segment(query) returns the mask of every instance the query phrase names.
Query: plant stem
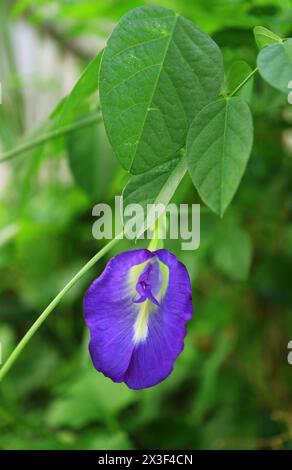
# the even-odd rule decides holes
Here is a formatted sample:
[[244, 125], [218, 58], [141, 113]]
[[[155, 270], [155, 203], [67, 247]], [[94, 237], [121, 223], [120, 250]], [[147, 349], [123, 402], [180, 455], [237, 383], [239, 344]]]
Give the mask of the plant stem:
[[0, 382], [1, 382], [21, 353], [30, 340], [44, 322], [49, 315], [60, 302], [65, 295], [91, 267], [105, 255], [121, 238], [122, 233], [118, 235], [106, 245], [92, 258], [89, 261], [66, 285], [57, 295], [41, 314], [22, 339], [18, 344], [6, 361], [3, 366], [0, 370]]
[[0, 163], [7, 161], [25, 152], [43, 144], [44, 143], [50, 140], [56, 139], [72, 132], [81, 128], [89, 126], [94, 123], [102, 120], [100, 113], [97, 113], [88, 117], [73, 123], [54, 130], [48, 132], [35, 138], [30, 140], [23, 144], [18, 146], [13, 149], [6, 152], [0, 158]]
[[249, 80], [258, 70], [257, 66], [255, 69], [251, 71], [249, 75], [231, 92], [229, 96], [231, 97], [235, 95]]

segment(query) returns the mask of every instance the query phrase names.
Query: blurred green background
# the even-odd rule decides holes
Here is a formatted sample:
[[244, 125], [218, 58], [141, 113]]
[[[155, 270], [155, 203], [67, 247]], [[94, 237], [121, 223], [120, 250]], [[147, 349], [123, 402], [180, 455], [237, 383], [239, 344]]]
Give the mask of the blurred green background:
[[[292, 448], [292, 366], [287, 362], [288, 343], [292, 338], [292, 105], [287, 104], [287, 97], [274, 90], [257, 77], [250, 102], [255, 122], [255, 143], [248, 167], [235, 199], [222, 220], [205, 209], [201, 215], [201, 247], [195, 252], [180, 251], [180, 243], [166, 243], [187, 266], [192, 279], [195, 315], [188, 327], [185, 349], [177, 361], [173, 374], [159, 386], [143, 391], [132, 391], [122, 384], [114, 384], [93, 369], [87, 351], [88, 338], [83, 319], [82, 299], [87, 286], [102, 270], [108, 258], [99, 263], [74, 287], [34, 337], [0, 387], [0, 449], [262, 449]], [[115, 160], [108, 143], [102, 125], [92, 125], [0, 165], [0, 337], [3, 362], [38, 315], [72, 276], [104, 244], [92, 238], [92, 206], [99, 202], [113, 203], [115, 195], [120, 194], [128, 178]], [[266, 26], [284, 37], [292, 36], [292, 2], [288, 0], [203, 0], [117, 1], [111, 0], [1, 1], [0, 20], [0, 79], [2, 86], [2, 103], [0, 107], [0, 147], [3, 153], [18, 144], [23, 136], [37, 134], [51, 125], [48, 117], [61, 99], [68, 94], [84, 68], [103, 46], [114, 25], [126, 11], [142, 4], [157, 4], [172, 8], [192, 20], [212, 36], [223, 50], [226, 71], [235, 60], [243, 59], [254, 69], [257, 52], [252, 30], [255, 25]], [[200, 199], [186, 176], [174, 197], [177, 202], [197, 203]], [[80, 110], [81, 116], [95, 110], [99, 101], [94, 95]], [[110, 254], [132, 247], [127, 241], [122, 241]]]

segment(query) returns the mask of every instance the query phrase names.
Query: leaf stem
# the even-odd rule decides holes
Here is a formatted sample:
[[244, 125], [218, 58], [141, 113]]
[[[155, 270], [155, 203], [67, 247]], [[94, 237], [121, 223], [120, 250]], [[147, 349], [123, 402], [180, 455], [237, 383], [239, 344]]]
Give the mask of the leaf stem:
[[46, 142], [61, 137], [81, 128], [89, 126], [94, 123], [102, 120], [100, 113], [96, 113], [83, 119], [54, 130], [48, 132], [43, 134], [20, 145], [2, 154], [0, 158], [0, 163], [10, 160], [19, 155], [41, 145]]
[[18, 344], [6, 361], [3, 366], [0, 370], [0, 383], [11, 368], [30, 340], [47, 318], [50, 314], [60, 302], [65, 295], [91, 267], [105, 255], [121, 238], [122, 232], [108, 243], [85, 264], [81, 269], [65, 286], [57, 295], [41, 314]]
[[231, 97], [235, 95], [253, 76], [258, 70], [257, 66], [255, 69], [250, 72], [250, 73], [229, 95]]

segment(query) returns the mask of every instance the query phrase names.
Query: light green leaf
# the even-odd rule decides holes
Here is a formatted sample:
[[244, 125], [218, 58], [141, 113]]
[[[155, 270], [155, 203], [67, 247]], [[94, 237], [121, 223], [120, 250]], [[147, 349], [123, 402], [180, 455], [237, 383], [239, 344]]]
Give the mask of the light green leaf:
[[83, 129], [76, 131], [68, 136], [68, 152], [69, 164], [76, 183], [95, 201], [99, 201], [104, 197], [108, 187], [117, 169], [117, 164], [108, 141], [103, 124], [99, 123]]
[[[248, 63], [242, 60], [234, 61], [227, 72], [223, 89], [223, 92], [228, 95], [234, 92], [241, 83], [251, 74], [252, 70]], [[234, 96], [239, 96], [249, 102], [252, 95], [254, 78], [252, 76], [248, 81]]]
[[183, 147], [190, 122], [199, 110], [219, 94], [223, 78], [223, 64], [220, 50], [210, 37], [199, 29], [191, 22], [169, 10], [161, 7], [147, 6], [133, 10], [124, 16], [110, 37], [101, 62], [100, 77], [100, 96], [105, 125], [113, 148], [122, 165], [133, 174], [140, 174], [172, 158], [179, 149]]
[[202, 371], [197, 392], [196, 400], [191, 409], [188, 418], [188, 422], [192, 424], [195, 422], [200, 422], [208, 411], [214, 407], [216, 403], [219, 378], [222, 366], [228, 354], [232, 350], [233, 344], [232, 337], [221, 331], [219, 334], [213, 349], [206, 360], [206, 366]]
[[[170, 201], [174, 194], [186, 171], [186, 160], [182, 157], [177, 157], [151, 170], [140, 175], [133, 176], [123, 191], [123, 198], [124, 206], [131, 204], [140, 204], [145, 211], [148, 204], [163, 204], [166, 206]], [[145, 223], [144, 228], [140, 233], [143, 233], [148, 227], [146, 221], [141, 221], [141, 224]]]
[[222, 216], [234, 196], [244, 172], [251, 151], [253, 138], [253, 130], [252, 117], [248, 105], [240, 97], [233, 97], [219, 100], [208, 105], [198, 114], [192, 123], [187, 140], [187, 157], [189, 170], [194, 184], [205, 204], [218, 214]]
[[292, 39], [288, 39], [282, 43], [268, 46], [261, 50], [258, 56], [257, 61], [258, 68], [261, 75], [271, 86], [283, 92], [288, 94], [289, 89], [288, 86], [292, 79]]
[[99, 74], [100, 64], [103, 51], [102, 49], [94, 59], [90, 62], [73, 88], [70, 94], [64, 100], [59, 108], [57, 108], [57, 113], [60, 115], [59, 120], [59, 124], [64, 124], [71, 120], [76, 116], [76, 112], [79, 113], [80, 111], [80, 107], [88, 97], [98, 90]]
[[214, 248], [214, 263], [222, 272], [232, 279], [240, 281], [245, 280], [248, 276], [251, 264], [252, 248], [250, 237], [247, 232], [237, 227], [231, 227], [224, 231], [221, 237], [217, 239]]
[[254, 35], [257, 46], [261, 49], [269, 45], [282, 42], [282, 39], [277, 35], [273, 32], [266, 28], [261, 26], [256, 26], [253, 31], [254, 31]]
[[125, 432], [119, 430], [119, 426], [117, 424], [116, 428], [118, 429], [113, 429], [109, 432], [104, 429], [98, 429], [93, 428], [78, 434], [76, 440], [75, 444], [73, 448], [79, 450], [85, 449], [88, 450], [101, 450], [105, 449], [110, 450], [129, 450], [133, 449], [130, 439]]

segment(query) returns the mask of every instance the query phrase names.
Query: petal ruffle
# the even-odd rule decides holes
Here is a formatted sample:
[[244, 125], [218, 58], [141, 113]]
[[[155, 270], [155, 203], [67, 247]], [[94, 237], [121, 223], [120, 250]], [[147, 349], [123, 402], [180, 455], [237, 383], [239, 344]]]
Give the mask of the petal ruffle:
[[149, 329], [146, 341], [138, 345], [134, 348], [129, 366], [124, 380], [130, 388], [137, 389], [149, 387], [153, 386], [165, 379], [172, 372], [174, 363], [176, 359], [183, 349], [186, 332], [185, 323], [191, 319], [193, 313], [191, 285], [188, 273], [186, 268], [183, 264], [179, 262], [175, 256], [166, 250], [158, 250], [155, 253], [161, 262], [169, 268], [169, 277], [167, 289], [158, 313], [149, 317]]

